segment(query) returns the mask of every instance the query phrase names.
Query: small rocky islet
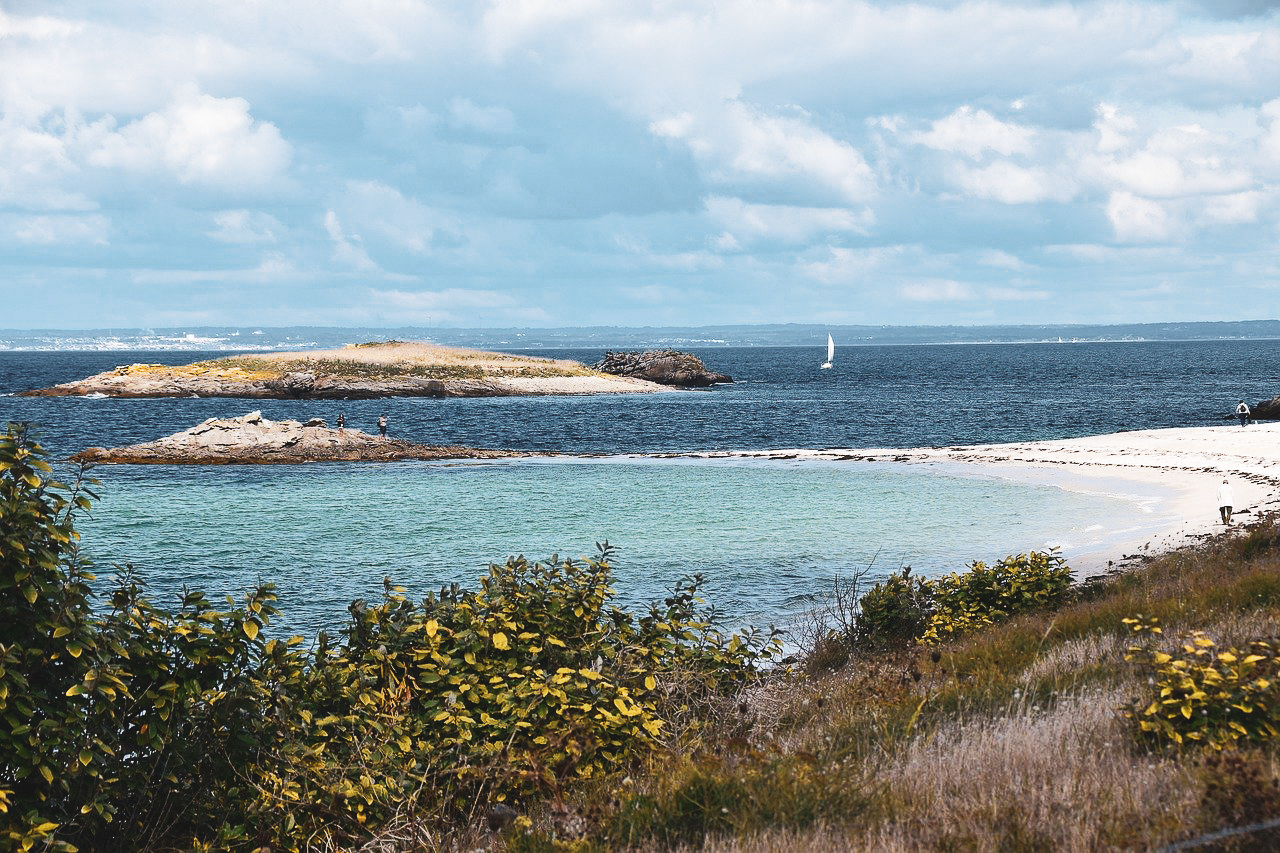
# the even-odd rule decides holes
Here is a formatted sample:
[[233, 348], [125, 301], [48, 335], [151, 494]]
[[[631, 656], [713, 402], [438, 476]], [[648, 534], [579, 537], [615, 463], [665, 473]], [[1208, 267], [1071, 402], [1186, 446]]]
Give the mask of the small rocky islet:
[[626, 354], [609, 353], [595, 368], [574, 361], [393, 341], [353, 345], [337, 350], [235, 355], [186, 365], [132, 364], [53, 387], [19, 392], [21, 396], [103, 396], [120, 398], [213, 397], [264, 399], [367, 399], [393, 397], [471, 397], [641, 393], [677, 388], [701, 388], [733, 380], [707, 369], [698, 357], [670, 350]]
[[192, 428], [155, 441], [111, 449], [92, 447], [72, 457], [71, 461], [98, 464], [264, 465], [330, 461], [379, 461], [513, 458], [530, 455], [516, 451], [481, 449], [458, 446], [430, 446], [347, 428], [331, 428], [323, 419], [271, 421], [257, 411], [239, 417], [211, 418]]

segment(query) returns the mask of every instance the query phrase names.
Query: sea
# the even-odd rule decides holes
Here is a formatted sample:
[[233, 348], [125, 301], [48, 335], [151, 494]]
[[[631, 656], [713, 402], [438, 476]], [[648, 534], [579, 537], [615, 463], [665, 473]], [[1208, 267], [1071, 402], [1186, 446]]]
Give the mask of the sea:
[[[534, 560], [589, 557], [606, 541], [613, 546], [617, 605], [638, 609], [660, 600], [683, 577], [701, 574], [703, 593], [727, 628], [775, 625], [795, 631], [825, 604], [837, 579], [868, 584], [906, 566], [927, 577], [965, 570], [973, 561], [1057, 547], [1066, 558], [1092, 564], [1124, 542], [1171, 524], [1168, 494], [1124, 482], [1085, 488], [983, 472], [972, 466], [738, 457], [735, 451], [922, 447], [1066, 438], [1136, 429], [1220, 425], [1241, 397], [1251, 403], [1280, 394], [1280, 340], [856, 346], [838, 349], [833, 369], [821, 370], [826, 346], [686, 348], [735, 381], [708, 389], [642, 394], [461, 399], [310, 400], [27, 398], [13, 395], [134, 363], [183, 364], [224, 354], [228, 349], [0, 351], [0, 419], [27, 422], [56, 461], [91, 446], [111, 447], [158, 439], [206, 420], [258, 411], [271, 420], [345, 417], [348, 427], [374, 432], [378, 415], [388, 415], [391, 435], [423, 443], [523, 450], [556, 455], [495, 461], [320, 463], [296, 466], [98, 466], [95, 505], [78, 519], [83, 551], [94, 562], [103, 591], [126, 565], [144, 582], [154, 603], [175, 609], [183, 590], [203, 590], [214, 600], [237, 599], [261, 581], [276, 584], [282, 612], [269, 631], [306, 638], [345, 627], [353, 600], [378, 601], [388, 580], [416, 599], [451, 582], [474, 587], [491, 564], [519, 554]], [[593, 363], [604, 349], [511, 349], [515, 352]]]

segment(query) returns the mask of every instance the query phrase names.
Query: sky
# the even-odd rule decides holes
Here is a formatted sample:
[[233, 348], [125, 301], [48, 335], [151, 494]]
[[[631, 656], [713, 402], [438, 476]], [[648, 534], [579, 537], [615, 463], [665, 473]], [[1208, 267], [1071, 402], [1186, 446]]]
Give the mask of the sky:
[[792, 323], [973, 325], [1266, 319], [1280, 316], [1280, 0], [1066, 2], [927, 0], [912, 3], [823, 0], [184, 0], [0, 0], [0, 328], [180, 327], [185, 325], [527, 327]]

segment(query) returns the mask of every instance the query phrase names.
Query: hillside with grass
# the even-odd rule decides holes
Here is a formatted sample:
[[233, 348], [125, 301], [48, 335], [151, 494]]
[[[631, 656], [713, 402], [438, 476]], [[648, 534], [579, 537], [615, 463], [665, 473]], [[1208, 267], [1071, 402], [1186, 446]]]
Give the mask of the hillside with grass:
[[74, 525], [95, 497], [83, 472], [64, 487], [22, 426], [0, 439], [0, 849], [83, 850], [831, 850], [1157, 850], [1210, 837], [1215, 849], [1264, 850], [1277, 843], [1280, 707], [1280, 522], [1272, 515], [1118, 574], [1079, 582], [1055, 552], [1022, 554], [926, 580], [905, 568], [873, 585], [851, 572], [793, 639], [802, 652], [782, 662], [776, 632], [724, 630], [694, 576], [639, 613], [614, 606], [611, 546], [586, 559], [495, 563], [475, 585], [411, 592], [388, 580], [382, 601], [353, 603], [344, 629], [311, 639], [272, 637], [275, 590], [266, 584], [222, 605], [194, 590], [171, 612], [147, 600], [144, 565], [122, 569], [106, 597], [98, 597]]

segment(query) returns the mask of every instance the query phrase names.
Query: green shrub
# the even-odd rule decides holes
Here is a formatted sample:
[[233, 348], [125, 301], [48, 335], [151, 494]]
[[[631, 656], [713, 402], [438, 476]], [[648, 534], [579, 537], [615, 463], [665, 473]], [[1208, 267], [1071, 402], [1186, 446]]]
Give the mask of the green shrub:
[[931, 644], [949, 641], [1018, 614], [1061, 605], [1066, 599], [1072, 583], [1072, 571], [1056, 550], [1008, 556], [990, 568], [981, 561], [973, 563], [967, 572], [948, 575], [934, 580], [930, 587], [933, 611], [922, 639]]
[[928, 624], [933, 605], [933, 584], [928, 580], [911, 576], [911, 567], [907, 566], [900, 571], [891, 574], [861, 597], [855, 623], [855, 646], [866, 649], [880, 649], [912, 643], [920, 637]]
[[1157, 618], [1139, 616], [1123, 621], [1145, 642], [1129, 649], [1125, 659], [1139, 664], [1151, 678], [1155, 696], [1128, 709], [1125, 715], [1135, 722], [1139, 736], [1157, 745], [1201, 744], [1218, 750], [1235, 746], [1240, 741], [1259, 743], [1273, 739], [1280, 733], [1280, 644], [1273, 640], [1256, 640], [1245, 650], [1234, 648], [1219, 652], [1214, 641], [1201, 631], [1192, 632], [1190, 640], [1172, 652], [1161, 650], [1153, 639], [1162, 632]]
[[779, 648], [778, 632], [725, 633], [699, 593], [701, 577], [687, 579], [642, 618], [612, 607], [610, 548], [605, 542], [597, 559], [530, 563], [521, 557], [494, 566], [475, 592], [451, 586], [415, 605], [389, 583], [378, 605], [355, 602], [341, 643], [323, 633], [310, 653], [301, 650], [302, 638], [268, 640], [264, 630], [276, 612], [270, 584], [219, 610], [199, 592], [186, 592], [176, 614], [152, 606], [131, 567], [126, 567], [101, 614], [91, 610], [88, 566], [79, 556], [73, 513], [91, 506], [85, 480], [69, 488], [53, 481], [42, 451], [20, 426], [0, 441], [0, 849], [70, 850], [86, 842], [96, 850], [156, 848], [298, 850], [318, 844], [346, 845], [407, 814], [442, 823], [467, 821], [490, 801], [540, 796], [637, 762], [673, 727], [706, 711], [707, 701], [746, 684]]

